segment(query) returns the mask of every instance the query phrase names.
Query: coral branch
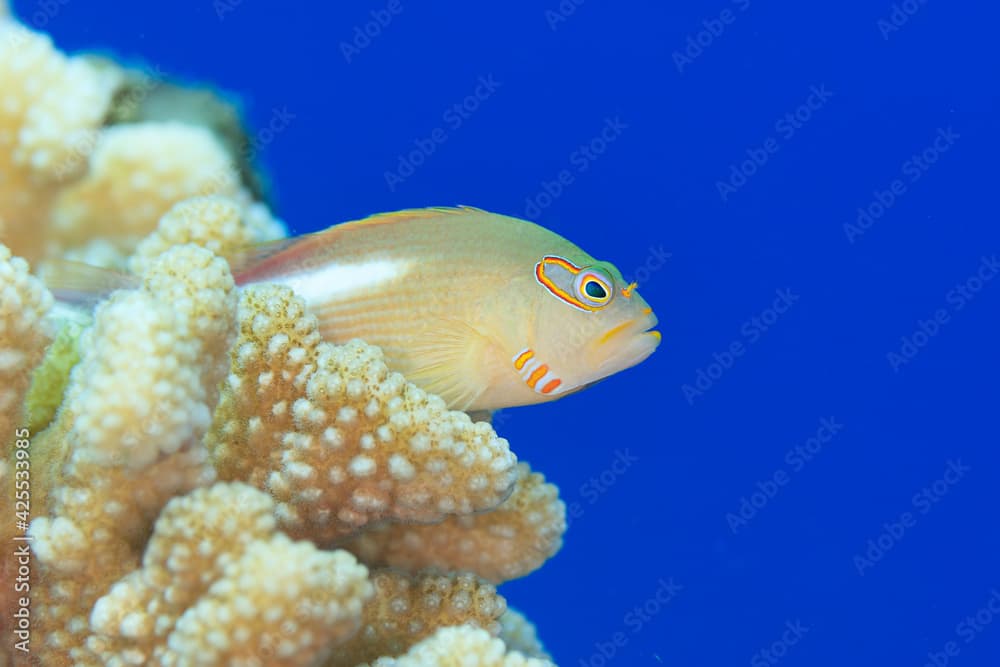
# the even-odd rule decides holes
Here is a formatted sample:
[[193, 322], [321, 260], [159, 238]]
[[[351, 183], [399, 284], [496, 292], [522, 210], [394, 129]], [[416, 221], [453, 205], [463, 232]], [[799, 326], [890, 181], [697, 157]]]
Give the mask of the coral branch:
[[470, 571], [491, 582], [498, 583], [524, 576], [539, 567], [560, 548], [565, 527], [565, 508], [554, 485], [544, 483], [544, 476], [532, 472], [527, 464], [518, 464], [519, 480], [512, 495], [492, 512], [451, 517], [435, 525], [391, 525], [372, 529], [353, 539], [339, 545], [355, 553], [364, 561], [374, 566], [391, 566], [413, 571], [430, 568], [445, 571]]
[[293, 535], [325, 543], [380, 520], [435, 521], [449, 515], [493, 508], [507, 496], [516, 478], [515, 457], [487, 423], [473, 423], [465, 414], [447, 411], [441, 398], [429, 395], [388, 370], [379, 350], [357, 340], [341, 347], [321, 341], [315, 318], [305, 312], [304, 302], [285, 287], [255, 286], [244, 289], [240, 307], [240, 335], [233, 350], [233, 368], [207, 442], [221, 478], [248, 481], [279, 499], [279, 517], [283, 528]]
[[375, 598], [365, 608], [363, 626], [357, 636], [333, 652], [330, 665], [353, 665], [372, 660], [380, 656], [400, 654], [422, 639], [445, 627], [468, 624], [485, 629], [494, 635], [501, 629], [498, 620], [506, 608], [505, 600], [497, 594], [494, 587], [469, 575], [436, 575], [430, 574], [408, 575], [399, 572], [381, 571], [374, 574]]

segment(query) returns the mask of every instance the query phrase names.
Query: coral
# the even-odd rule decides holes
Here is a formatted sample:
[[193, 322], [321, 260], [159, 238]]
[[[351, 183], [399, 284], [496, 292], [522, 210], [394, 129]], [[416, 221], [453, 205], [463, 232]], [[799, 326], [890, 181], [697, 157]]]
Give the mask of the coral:
[[285, 531], [324, 543], [357, 531], [371, 523], [388, 519], [427, 522], [495, 507], [508, 495], [516, 478], [515, 460], [506, 443], [486, 423], [474, 423], [463, 413], [448, 411], [440, 398], [429, 395], [387, 368], [380, 350], [357, 340], [340, 347], [320, 340], [316, 318], [306, 312], [304, 302], [286, 287], [263, 285], [244, 288], [240, 305], [240, 334], [233, 348], [232, 369], [207, 442], [221, 479], [242, 479], [270, 492], [279, 502], [279, 518]]
[[90, 156], [90, 168], [85, 177], [63, 189], [56, 198], [52, 212], [52, 236], [64, 247], [78, 247], [94, 236], [120, 244], [123, 256], [155, 228], [159, 217], [176, 202], [197, 195], [221, 194], [235, 196], [239, 187], [238, 176], [227, 153], [207, 129], [178, 123], [167, 122], [117, 126], [108, 128], [101, 133]]
[[276, 530], [271, 498], [243, 484], [218, 483], [169, 502], [156, 524], [141, 567], [118, 581], [94, 606], [89, 623], [94, 633], [87, 646], [103, 664], [231, 664], [237, 662], [273, 665], [312, 665], [327, 657], [333, 645], [354, 635], [361, 624], [363, 607], [374, 592], [365, 568], [344, 552], [321, 552], [307, 542], [294, 543]]
[[[245, 145], [233, 121], [216, 108], [203, 117], [173, 117], [184, 92], [142, 79], [104, 58], [61, 55], [45, 37], [9, 21], [0, 0], [0, 236], [12, 249], [0, 245], [0, 461], [1, 509], [9, 509], [18, 450], [30, 452], [32, 655], [39, 664], [60, 665], [419, 665], [550, 666], [529, 622], [506, 607], [494, 584], [530, 573], [560, 548], [566, 515], [555, 488], [514, 456], [489, 423], [474, 421], [387, 369], [381, 350], [358, 340], [339, 346], [322, 341], [315, 320], [291, 289], [268, 284], [237, 288], [224, 257], [238, 255], [249, 244], [281, 237], [286, 231], [264, 204], [252, 200], [253, 185], [236, 153]], [[22, 260], [76, 258], [132, 273], [89, 314], [69, 316]], [[9, 660], [11, 588], [0, 591], [0, 666]], [[0, 559], [0, 577], [6, 581], [18, 569], [8, 551]], [[28, 432], [26, 448], [8, 436], [25, 424]]]
[[370, 667], [553, 667], [553, 663], [545, 659], [528, 657], [517, 651], [508, 652], [503, 641], [493, 638], [485, 630], [469, 627], [452, 627], [442, 629], [429, 638], [415, 645], [405, 654], [397, 658], [382, 658], [372, 663]]
[[443, 627], [472, 624], [496, 634], [500, 629], [498, 619], [506, 608], [505, 600], [497, 594], [494, 587], [469, 575], [410, 575], [389, 571], [381, 571], [372, 576], [376, 591], [374, 600], [365, 608], [362, 629], [353, 639], [333, 651], [330, 665], [354, 665], [374, 659], [382, 655], [396, 655]]
[[499, 583], [524, 576], [539, 567], [560, 548], [562, 535], [565, 530], [565, 508], [554, 486], [545, 483], [542, 475], [532, 472], [527, 464], [521, 462], [518, 466], [518, 482], [511, 496], [490, 513], [456, 515], [434, 525], [395, 524], [371, 529], [354, 539], [338, 545], [355, 553], [367, 563], [377, 566], [390, 566], [410, 570], [433, 569], [444, 571], [470, 571], [489, 581]]
[[48, 239], [38, 233], [38, 226], [46, 220], [55, 195], [63, 181], [78, 175], [83, 167], [113, 89], [114, 78], [112, 74], [103, 75], [78, 59], [67, 58], [54, 49], [49, 39], [12, 21], [0, 20], [0, 140], [0, 240], [21, 256], [38, 257]]
[[[206, 90], [198, 94], [208, 112], [190, 119], [187, 104], [164, 105], [164, 100], [187, 99], [179, 87], [121, 67], [111, 61], [87, 55], [67, 57], [55, 49], [48, 38], [0, 15], [0, 240], [19, 255], [35, 261], [48, 257], [68, 257], [94, 264], [121, 268], [138, 241], [153, 230], [159, 218], [174, 204], [192, 196], [218, 194], [230, 196], [246, 209], [254, 206], [251, 194], [261, 188], [247, 161], [246, 139], [234, 109]], [[274, 222], [272, 233], [284, 234], [280, 224]]]
[[538, 637], [535, 626], [517, 610], [509, 608], [500, 619], [501, 625], [501, 631], [499, 635], [509, 650], [516, 651], [526, 656], [546, 660], [551, 659]]
[[79, 362], [79, 350], [78, 343], [84, 326], [79, 321], [66, 320], [59, 328], [55, 338], [49, 346], [41, 363], [34, 371], [29, 392], [25, 400], [27, 411], [27, 426], [30, 432], [39, 432], [51, 423], [62, 401], [71, 370]]
[[231, 199], [220, 196], [206, 196], [185, 200], [173, 206], [160, 220], [157, 228], [141, 242], [128, 262], [128, 268], [134, 273], [141, 273], [143, 264], [175, 245], [191, 243], [201, 246], [218, 255], [226, 256], [255, 243], [279, 238], [284, 235], [284, 227], [272, 217], [267, 209], [261, 205], [241, 206]]
[[11, 257], [10, 250], [0, 244], [0, 432], [2, 440], [8, 440], [16, 427], [23, 425], [22, 406], [30, 383], [32, 370], [41, 360], [51, 335], [50, 325], [42, 319], [52, 306], [52, 297], [40, 282], [28, 273], [28, 265], [23, 259]]
[[98, 307], [93, 325], [82, 334], [80, 362], [74, 367], [57, 419], [32, 442], [33, 507], [36, 515], [30, 530], [41, 576], [48, 581], [36, 601], [38, 629], [49, 639], [45, 656], [52, 664], [76, 658], [87, 632], [85, 618], [91, 605], [114, 581], [134, 567], [152, 521], [171, 498], [213, 480], [213, 474], [200, 440], [208, 427], [219, 381], [226, 371], [226, 353], [234, 331], [235, 293], [226, 262], [195, 246], [177, 246], [149, 265], [142, 289], [116, 293]]

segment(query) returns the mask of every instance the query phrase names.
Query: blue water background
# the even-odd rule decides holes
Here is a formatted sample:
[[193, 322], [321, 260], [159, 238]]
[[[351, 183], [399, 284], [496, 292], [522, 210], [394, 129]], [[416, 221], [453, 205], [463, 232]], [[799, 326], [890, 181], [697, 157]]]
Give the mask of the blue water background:
[[1000, 474], [997, 469], [1000, 279], [989, 258], [999, 257], [997, 12], [990, 3], [718, 0], [680, 3], [543, 0], [539, 2], [330, 2], [21, 0], [16, 10], [67, 49], [104, 47], [180, 78], [210, 81], [244, 96], [249, 122], [258, 129], [259, 157], [272, 176], [275, 207], [297, 233], [371, 213], [417, 206], [465, 204], [535, 219], [635, 277], [661, 319], [664, 342], [652, 359], [577, 396], [553, 404], [503, 412], [498, 427], [518, 454], [558, 484], [573, 516], [563, 550], [540, 571], [502, 587], [512, 605], [526, 612], [561, 665], [1000, 665]]

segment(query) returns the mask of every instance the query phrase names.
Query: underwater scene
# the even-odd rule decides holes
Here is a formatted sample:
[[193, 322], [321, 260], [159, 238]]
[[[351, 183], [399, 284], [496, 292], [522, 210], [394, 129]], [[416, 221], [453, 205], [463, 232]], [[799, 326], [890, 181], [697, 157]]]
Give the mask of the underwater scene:
[[995, 667], [1000, 664], [1000, 203], [1000, 59], [996, 6], [928, 0], [821, 3], [758, 0], [478, 2], [195, 0], [127, 4], [105, 0], [0, 0], [0, 666], [462, 667], [829, 666]]

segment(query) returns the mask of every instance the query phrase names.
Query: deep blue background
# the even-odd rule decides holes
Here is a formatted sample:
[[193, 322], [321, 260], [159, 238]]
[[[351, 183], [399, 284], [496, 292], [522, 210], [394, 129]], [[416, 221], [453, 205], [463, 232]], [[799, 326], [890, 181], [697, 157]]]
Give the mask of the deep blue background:
[[[998, 223], [998, 64], [995, 15], [941, 0], [906, 5], [917, 11], [896, 30], [886, 33], [892, 2], [695, 1], [683, 3], [581, 1], [573, 14], [553, 24], [557, 2], [410, 2], [348, 63], [340, 46], [388, 2], [285, 3], [245, 0], [220, 18], [211, 0], [146, 3], [75, 0], [47, 5], [30, 0], [15, 3], [21, 15], [51, 31], [64, 49], [102, 47], [158, 65], [167, 74], [211, 81], [245, 96], [250, 123], [266, 126], [277, 108], [296, 118], [261, 153], [273, 178], [278, 211], [298, 233], [386, 209], [464, 203], [515, 215], [565, 168], [574, 178], [538, 220], [634, 277], [659, 248], [672, 256], [640, 286], [662, 321], [664, 344], [645, 364], [560, 403], [502, 412], [498, 427], [519, 454], [557, 483], [576, 513], [562, 552], [539, 572], [503, 588], [511, 603], [530, 616], [562, 665], [922, 665], [955, 641], [949, 665], [1000, 665], [1000, 617], [975, 630], [959, 625], [1000, 591], [997, 334], [1000, 278], [986, 283], [960, 311], [948, 292], [977, 273], [982, 256], [1000, 255]], [[438, 126], [449, 138], [393, 191], [384, 175]], [[850, 242], [844, 228], [898, 177], [907, 189], [864, 233]], [[716, 185], [770, 137], [778, 150], [724, 201]], [[950, 320], [897, 370], [886, 358], [941, 308]], [[501, 85], [457, 129], [445, 122], [444, 114], [491, 74]], [[808, 464], [796, 470], [784, 457], [816, 433], [824, 417], [844, 426]], [[609, 117], [628, 125], [582, 173], [571, 160], [575, 150], [598, 135]], [[766, 481], [784, 473], [786, 482], [735, 532], [726, 519]], [[904, 164], [948, 128], [959, 137], [913, 182]], [[831, 94], [793, 134], [777, 123], [823, 86]], [[778, 289], [787, 289], [799, 299], [760, 335], [751, 318], [766, 317]], [[674, 57], [726, 8], [732, 21], [701, 35], [702, 50], [680, 69]], [[913, 518], [896, 538], [887, 534], [862, 576], [856, 559], [907, 511]], [[933, 505], [914, 497], [943, 477], [950, 461], [969, 467], [959, 480], [939, 485]], [[717, 376], [703, 395], [684, 397], [701, 371]], [[745, 351], [726, 368], [711, 366], [736, 341]], [[663, 582], [684, 587], [664, 606], [654, 599]], [[796, 621], [809, 630], [798, 639], [785, 628]], [[636, 460], [615, 470], [617, 451]], [[652, 613], [643, 619], [632, 611], [648, 603]]]

